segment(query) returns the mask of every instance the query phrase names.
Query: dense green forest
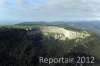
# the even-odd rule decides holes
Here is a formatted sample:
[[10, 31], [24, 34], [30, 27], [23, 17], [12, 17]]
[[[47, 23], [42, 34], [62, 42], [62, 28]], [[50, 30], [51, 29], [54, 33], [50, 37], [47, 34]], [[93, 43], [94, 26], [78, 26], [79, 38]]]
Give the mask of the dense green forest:
[[[39, 29], [39, 27], [43, 27], [43, 24], [42, 26], [38, 25], [29, 26], [25, 25], [27, 26], [21, 25], [15, 25], [13, 26], [1, 26], [0, 29], [0, 66], [76, 66], [76, 65], [74, 64], [78, 64], [77, 65], [78, 66], [80, 66], [80, 64], [79, 64], [75, 63], [61, 64], [63, 63], [49, 64], [51, 65], [47, 64], [39, 63], [39, 57], [51, 58], [68, 57], [72, 57], [76, 58], [78, 56], [83, 57], [81, 56], [89, 57], [87, 56], [91, 57], [91, 56], [95, 57], [95, 63], [93, 64], [88, 64], [86, 63], [82, 64], [84, 66], [100, 66], [100, 37], [92, 33], [89, 33], [92, 35], [83, 39], [79, 38], [77, 38], [78, 40], [78, 42], [76, 42], [76, 39], [72, 39], [72, 40], [67, 39], [64, 41], [58, 40], [53, 38], [52, 36], [50, 37], [49, 38], [41, 33], [40, 33], [33, 35], [27, 35], [27, 31], [26, 28], [30, 28]], [[65, 27], [65, 28], [70, 30], [70, 29], [73, 30], [82, 31], [74, 28], [72, 29], [70, 27]]]

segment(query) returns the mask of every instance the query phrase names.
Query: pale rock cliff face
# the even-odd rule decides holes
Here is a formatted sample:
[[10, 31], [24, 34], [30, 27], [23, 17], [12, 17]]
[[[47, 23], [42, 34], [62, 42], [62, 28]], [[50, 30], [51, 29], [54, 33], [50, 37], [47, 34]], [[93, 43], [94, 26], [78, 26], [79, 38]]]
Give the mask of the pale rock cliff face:
[[47, 26], [49, 27], [45, 26], [47, 27], [41, 27], [40, 29], [36, 30], [31, 29], [28, 33], [28, 35], [33, 35], [39, 33], [41, 33], [49, 37], [51, 36], [55, 38], [56, 39], [65, 40], [66, 38], [69, 39], [82, 38], [84, 38], [90, 36], [90, 34], [88, 32], [84, 31], [78, 32], [80, 31], [74, 31], [65, 29], [61, 27]]

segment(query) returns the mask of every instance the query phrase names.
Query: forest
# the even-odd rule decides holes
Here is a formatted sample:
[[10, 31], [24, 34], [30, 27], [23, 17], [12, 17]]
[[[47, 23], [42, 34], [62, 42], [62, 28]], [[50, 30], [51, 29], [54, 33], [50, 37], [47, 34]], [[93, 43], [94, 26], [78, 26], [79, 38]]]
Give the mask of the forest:
[[[26, 28], [32, 28], [36, 29], [42, 26], [40, 25], [31, 25], [33, 26], [25, 25], [14, 25], [10, 26], [0, 26], [0, 66], [77, 66], [75, 65], [79, 66], [100, 66], [100, 38], [99, 36], [95, 34], [90, 32], [91, 36], [87, 37], [83, 39], [79, 38], [70, 40], [68, 39], [64, 40], [64, 41], [53, 38], [55, 37], [50, 36], [48, 37], [46, 36], [41, 33], [40, 33], [33, 35], [27, 35], [27, 32]], [[62, 64], [64, 63], [47, 64], [39, 63], [39, 57], [50, 58], [55, 58], [55, 57], [57, 58], [62, 57], [66, 58], [67, 57], [73, 57], [75, 58], [79, 56], [81, 57], [85, 56], [83, 57], [95, 57], [94, 61], [96, 62], [94, 63], [84, 63], [81, 65], [81, 64], [76, 62], [77, 59], [75, 59], [74, 63]], [[77, 31], [83, 31], [78, 29], [68, 27], [64, 27], [67, 29]], [[79, 39], [78, 40], [78, 41], [75, 40]], [[42, 27], [44, 26], [43, 24]]]

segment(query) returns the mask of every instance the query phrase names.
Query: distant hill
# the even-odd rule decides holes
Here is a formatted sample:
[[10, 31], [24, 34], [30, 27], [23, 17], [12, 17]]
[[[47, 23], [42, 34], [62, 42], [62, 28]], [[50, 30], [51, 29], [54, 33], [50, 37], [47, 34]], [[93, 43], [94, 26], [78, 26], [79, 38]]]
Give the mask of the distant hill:
[[70, 22], [66, 22], [61, 21], [57, 22], [23, 22], [18, 24], [21, 25], [31, 25], [35, 24], [44, 25], [59, 25], [67, 27], [70, 26], [68, 27], [73, 27], [78, 29], [87, 30], [93, 32], [94, 32], [99, 35], [100, 35], [100, 21], [82, 21]]
[[100, 35], [100, 22], [98, 21], [91, 21], [87, 22], [68, 22], [64, 24], [64, 23], [58, 25], [68, 26], [80, 29], [89, 31], [94, 32], [98, 35]]
[[48, 22], [21, 22], [23, 23], [18, 23], [18, 25], [27, 25], [38, 24], [43, 25], [52, 24]]

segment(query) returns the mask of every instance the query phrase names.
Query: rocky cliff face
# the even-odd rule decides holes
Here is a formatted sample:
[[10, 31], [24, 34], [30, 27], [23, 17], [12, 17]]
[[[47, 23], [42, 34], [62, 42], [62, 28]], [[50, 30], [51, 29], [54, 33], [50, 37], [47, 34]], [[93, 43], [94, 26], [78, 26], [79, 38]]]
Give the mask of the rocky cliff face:
[[90, 34], [89, 33], [85, 31], [80, 31], [82, 32], [78, 31], [68, 30], [61, 27], [47, 26], [45, 27], [43, 27], [39, 29], [32, 29], [28, 30], [27, 34], [29, 35], [33, 35], [39, 33], [41, 33], [45, 35], [46, 36], [50, 37], [50, 36], [55, 38], [56, 39], [65, 40], [66, 39], [70, 39], [83, 38], [90, 36]]

